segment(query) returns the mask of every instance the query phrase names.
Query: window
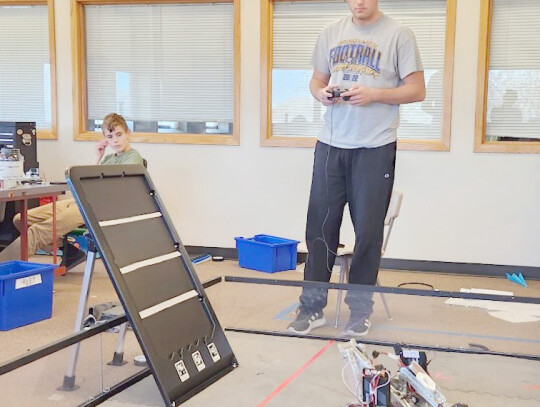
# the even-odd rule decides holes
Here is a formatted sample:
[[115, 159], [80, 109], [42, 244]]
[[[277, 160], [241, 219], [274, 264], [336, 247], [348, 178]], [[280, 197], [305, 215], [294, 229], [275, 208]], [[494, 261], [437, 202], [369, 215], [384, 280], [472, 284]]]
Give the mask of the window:
[[540, 153], [540, 44], [538, 40], [540, 36], [540, 2], [532, 0], [482, 0], [479, 54], [475, 148], [475, 152]]
[[36, 122], [37, 132], [37, 137], [41, 139], [56, 139], [56, 99], [54, 25], [54, 4], [52, 0], [37, 0], [33, 1], [21, 0], [0, 0], [0, 121], [25, 121]]
[[101, 119], [110, 112], [122, 114], [131, 126], [134, 141], [173, 143], [219, 144], [239, 145], [239, 33], [234, 31], [239, 28], [239, 9], [238, 0], [201, 1], [197, 0], [158, 1], [151, 3], [144, 1], [76, 0], [73, 25], [77, 39], [74, 65], [75, 73], [75, 139], [98, 139]]
[[[262, 88], [268, 91], [263, 92], [261, 118], [261, 144], [271, 146], [312, 146], [320, 128], [325, 107], [313, 99], [309, 91], [309, 82], [312, 73], [311, 56], [317, 37], [324, 26], [351, 13], [345, 1], [312, 1], [282, 2], [278, 0], [262, 0], [261, 35], [262, 64], [261, 69]], [[379, 0], [379, 6], [382, 11], [412, 29], [416, 36], [424, 64], [427, 93], [425, 102], [401, 106], [401, 123], [398, 133], [399, 149], [432, 150], [449, 150], [450, 140], [451, 106], [456, 0]]]

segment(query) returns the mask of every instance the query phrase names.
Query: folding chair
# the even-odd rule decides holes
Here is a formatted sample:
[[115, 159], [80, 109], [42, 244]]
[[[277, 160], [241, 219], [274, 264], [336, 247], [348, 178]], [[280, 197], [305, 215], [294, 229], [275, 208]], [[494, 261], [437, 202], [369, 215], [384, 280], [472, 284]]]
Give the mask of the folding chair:
[[[400, 191], [393, 190], [384, 223], [385, 227], [383, 243], [381, 251], [381, 257], [385, 253], [394, 221], [398, 216], [400, 211], [403, 195]], [[340, 259], [340, 272], [339, 283], [344, 283], [346, 278], [348, 282], [350, 269], [350, 265], [354, 251], [354, 247], [347, 244], [346, 246], [338, 248], [336, 257]], [[343, 292], [343, 290], [338, 290], [337, 304], [336, 308], [335, 325], [336, 329], [339, 325], [339, 321]], [[388, 319], [392, 319], [387, 302], [383, 293], [380, 293], [381, 297]], [[378, 279], [377, 280], [377, 285], [380, 285]]]

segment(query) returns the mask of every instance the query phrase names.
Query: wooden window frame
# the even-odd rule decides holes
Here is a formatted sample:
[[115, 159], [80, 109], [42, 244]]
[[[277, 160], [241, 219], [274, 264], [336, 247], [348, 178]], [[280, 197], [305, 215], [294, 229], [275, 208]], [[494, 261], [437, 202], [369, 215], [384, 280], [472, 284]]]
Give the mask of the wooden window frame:
[[475, 133], [474, 152], [481, 152], [510, 153], [540, 153], [540, 142], [508, 141], [486, 141], [486, 124], [487, 106], [489, 66], [491, 31], [492, 0], [482, 0], [481, 7], [479, 40], [478, 63], [477, 88], [476, 101]]
[[130, 139], [135, 142], [182, 144], [193, 144], [236, 145], [240, 144], [240, 19], [240, 0], [154, 0], [150, 2], [146, 0], [71, 0], [73, 74], [74, 140], [100, 140], [102, 137], [100, 133], [88, 130], [87, 82], [86, 74], [85, 15], [84, 6], [89, 5], [118, 5], [157, 4], [232, 3], [234, 7], [234, 25], [233, 29], [234, 35], [234, 98], [233, 135], [181, 134], [171, 134], [140, 132], [132, 132]]
[[6, 6], [43, 5], [47, 6], [48, 11], [49, 43], [50, 82], [51, 102], [51, 128], [49, 129], [38, 128], [36, 137], [39, 139], [48, 139], [53, 140], [57, 139], [57, 98], [56, 75], [56, 56], [55, 33], [55, 21], [54, 6], [55, 0], [0, 0], [0, 6]]
[[[261, 0], [261, 137], [260, 142], [261, 146], [304, 147], [315, 147], [316, 138], [310, 137], [278, 137], [272, 136], [272, 77], [273, 55], [273, 4], [279, 2], [286, 2], [291, 0]], [[450, 151], [451, 130], [454, 60], [457, 0], [446, 0], [446, 22], [444, 76], [443, 81], [443, 122], [440, 140], [398, 140], [398, 150]], [[314, 0], [296, 0], [297, 2]]]

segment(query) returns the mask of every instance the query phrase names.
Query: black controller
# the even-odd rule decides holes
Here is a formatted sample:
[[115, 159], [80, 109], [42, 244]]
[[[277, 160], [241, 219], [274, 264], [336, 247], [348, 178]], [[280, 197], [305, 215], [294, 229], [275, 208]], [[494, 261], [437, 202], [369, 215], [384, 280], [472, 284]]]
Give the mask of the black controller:
[[[333, 95], [327, 99], [331, 100], [334, 98], [338, 98], [342, 95], [341, 94], [348, 91], [348, 89], [345, 89], [341, 90], [338, 88], [332, 88], [334, 89], [330, 89], [327, 91]], [[345, 101], [348, 101], [350, 98], [350, 96], [344, 96], [341, 98]]]

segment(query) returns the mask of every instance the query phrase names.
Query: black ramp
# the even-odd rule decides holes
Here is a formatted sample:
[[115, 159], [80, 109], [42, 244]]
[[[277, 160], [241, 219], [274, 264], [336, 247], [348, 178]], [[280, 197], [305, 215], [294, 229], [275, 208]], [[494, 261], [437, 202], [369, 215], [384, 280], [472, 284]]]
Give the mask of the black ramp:
[[150, 368], [167, 406], [177, 406], [237, 366], [235, 357], [198, 279], [186, 250], [181, 242], [145, 168], [139, 165], [75, 166], [67, 170], [67, 181], [102, 257], [103, 261], [147, 359]]

